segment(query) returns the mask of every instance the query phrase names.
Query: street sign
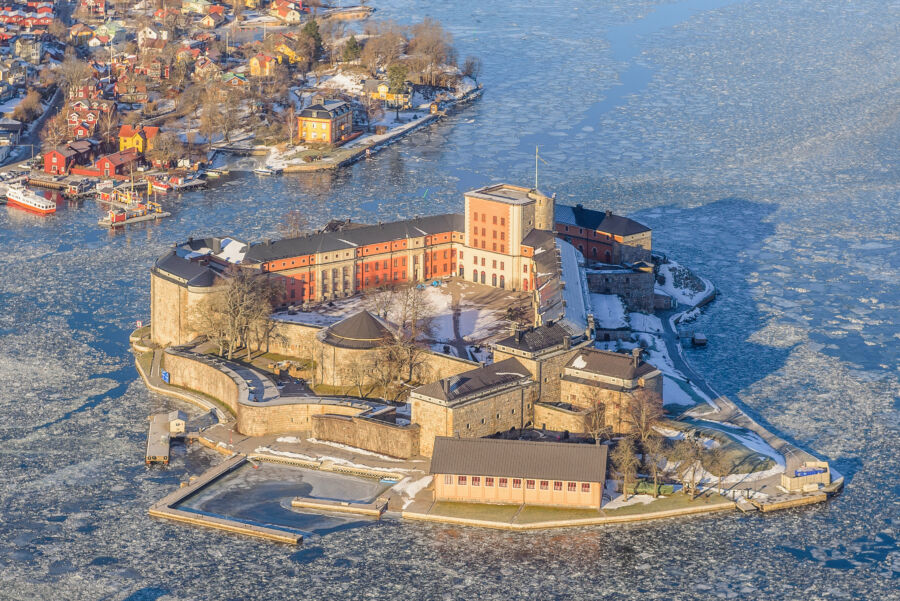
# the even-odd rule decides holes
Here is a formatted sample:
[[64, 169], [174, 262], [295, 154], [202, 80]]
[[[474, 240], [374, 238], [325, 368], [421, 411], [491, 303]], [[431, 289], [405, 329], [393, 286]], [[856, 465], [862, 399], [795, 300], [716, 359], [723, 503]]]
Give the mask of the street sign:
[[170, 376], [169, 372], [165, 370], [161, 370], [161, 378], [166, 384], [170, 383]]
[[143, 327], [143, 321], [141, 320], [137, 320], [136, 325], [137, 328], [139, 328]]

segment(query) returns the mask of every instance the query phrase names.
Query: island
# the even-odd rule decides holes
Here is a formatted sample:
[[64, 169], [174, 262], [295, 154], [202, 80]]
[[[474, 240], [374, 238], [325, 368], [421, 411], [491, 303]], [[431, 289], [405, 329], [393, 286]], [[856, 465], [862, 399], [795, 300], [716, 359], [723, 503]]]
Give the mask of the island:
[[[707, 338], [690, 324], [717, 293], [712, 282], [654, 248], [651, 228], [610, 211], [558, 204], [554, 196], [513, 184], [493, 184], [464, 193], [462, 212], [374, 224], [335, 220], [320, 229], [277, 240], [250, 242], [223, 234], [177, 243], [152, 266], [150, 321], [131, 334], [139, 372], [150, 390], [200, 406], [207, 414], [184, 420], [180, 413], [153, 416], [147, 463], [169, 461], [160, 449], [174, 435], [221, 452], [226, 459], [153, 505], [149, 512], [155, 516], [293, 543], [302, 542], [304, 517], [317, 513], [379, 520], [382, 516], [515, 530], [607, 524], [719, 511], [767, 511], [821, 502], [840, 490], [844, 480], [829, 464], [764, 427], [692, 371], [682, 352], [684, 344], [706, 345]], [[289, 496], [276, 513], [249, 517], [229, 487], [262, 491], [263, 482]]]

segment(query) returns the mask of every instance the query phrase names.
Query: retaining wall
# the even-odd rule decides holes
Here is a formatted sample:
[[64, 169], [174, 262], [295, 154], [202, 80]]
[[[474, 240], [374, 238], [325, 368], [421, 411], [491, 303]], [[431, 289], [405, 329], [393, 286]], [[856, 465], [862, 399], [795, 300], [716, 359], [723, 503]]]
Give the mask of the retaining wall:
[[419, 455], [419, 426], [414, 424], [407, 426], [401, 426], [369, 418], [328, 414], [312, 416], [312, 436], [319, 440], [335, 442], [394, 457], [406, 459]]

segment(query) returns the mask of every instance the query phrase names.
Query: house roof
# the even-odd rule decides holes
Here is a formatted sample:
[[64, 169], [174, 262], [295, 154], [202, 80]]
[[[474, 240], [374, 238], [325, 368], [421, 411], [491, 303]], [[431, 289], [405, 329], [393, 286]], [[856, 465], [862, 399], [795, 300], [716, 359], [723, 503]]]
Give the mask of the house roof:
[[539, 479], [584, 482], [605, 482], [608, 449], [606, 445], [508, 440], [497, 439], [436, 437], [430, 468], [431, 474], [450, 474]]
[[555, 208], [555, 221], [561, 223], [580, 227], [613, 235], [626, 236], [650, 231], [650, 228], [634, 220], [614, 214], [609, 211], [604, 212], [584, 208], [583, 205], [570, 206], [557, 204]]
[[363, 81], [363, 89], [369, 92], [373, 92], [377, 91], [378, 86], [383, 85], [388, 85], [388, 82], [384, 80], [374, 79], [367, 79]]
[[373, 225], [336, 232], [318, 233], [303, 237], [289, 238], [269, 243], [259, 243], [252, 245], [246, 256], [249, 261], [261, 262], [333, 251], [354, 249], [361, 246], [408, 238], [416, 238], [441, 233], [463, 231], [463, 216], [459, 214], [445, 214], [377, 225]]
[[590, 349], [585, 349], [577, 354], [566, 364], [565, 369], [571, 368], [610, 377], [626, 380], [633, 380], [657, 371], [656, 367], [639, 359], [636, 367], [633, 356], [620, 353]]
[[558, 323], [549, 324], [522, 330], [513, 335], [495, 342], [493, 346], [503, 346], [526, 352], [533, 353], [556, 346], [562, 345], [566, 338], [571, 338], [572, 334], [569, 330]]
[[99, 162], [105, 159], [109, 161], [113, 166], [117, 166], [129, 163], [137, 159], [137, 152], [133, 147], [128, 149], [107, 155], [97, 160]]
[[198, 263], [190, 261], [178, 256], [173, 250], [156, 261], [155, 268], [159, 271], [191, 286], [202, 287], [208, 287], [213, 285], [216, 275], [213, 270]]
[[322, 341], [332, 346], [355, 349], [367, 349], [376, 348], [388, 337], [392, 336], [388, 327], [378, 318], [365, 309], [342, 320], [323, 330], [321, 337]]
[[47, 153], [50, 154], [55, 152], [59, 154], [65, 158], [68, 158], [76, 155], [78, 153], [74, 150], [66, 146], [60, 146]]
[[300, 111], [299, 117], [306, 118], [328, 119], [336, 117], [351, 111], [350, 105], [346, 102], [338, 100], [326, 100], [320, 103], [310, 106]]
[[510, 358], [502, 361], [481, 367], [418, 387], [413, 391], [417, 394], [449, 403], [461, 400], [471, 395], [487, 391], [494, 388], [518, 382], [524, 379], [531, 380], [531, 374], [516, 358]]

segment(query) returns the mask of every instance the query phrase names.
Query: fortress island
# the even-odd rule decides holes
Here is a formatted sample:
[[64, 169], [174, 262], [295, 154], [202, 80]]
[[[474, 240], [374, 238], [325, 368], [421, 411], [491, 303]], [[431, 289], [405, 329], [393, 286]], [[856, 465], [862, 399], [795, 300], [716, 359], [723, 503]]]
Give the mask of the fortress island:
[[131, 335], [139, 370], [150, 389], [197, 405], [210, 412], [210, 420], [156, 417], [148, 444], [147, 463], [168, 462], [168, 440], [180, 435], [227, 455], [223, 462], [152, 506], [152, 515], [295, 543], [302, 539], [303, 530], [267, 517], [254, 521], [199, 510], [196, 503], [249, 465], [274, 478], [312, 483], [290, 502], [296, 512], [403, 518], [513, 529], [602, 524], [724, 510], [765, 511], [822, 501], [841, 488], [842, 478], [826, 463], [764, 428], [695, 374], [682, 356], [682, 343], [705, 344], [706, 337], [690, 328], [690, 319], [716, 295], [714, 285], [653, 248], [651, 228], [609, 211], [557, 204], [554, 197], [517, 185], [495, 184], [464, 193], [463, 212], [367, 225], [335, 220], [313, 233], [252, 243], [227, 236], [190, 239], [174, 246], [151, 267], [151, 322]]

